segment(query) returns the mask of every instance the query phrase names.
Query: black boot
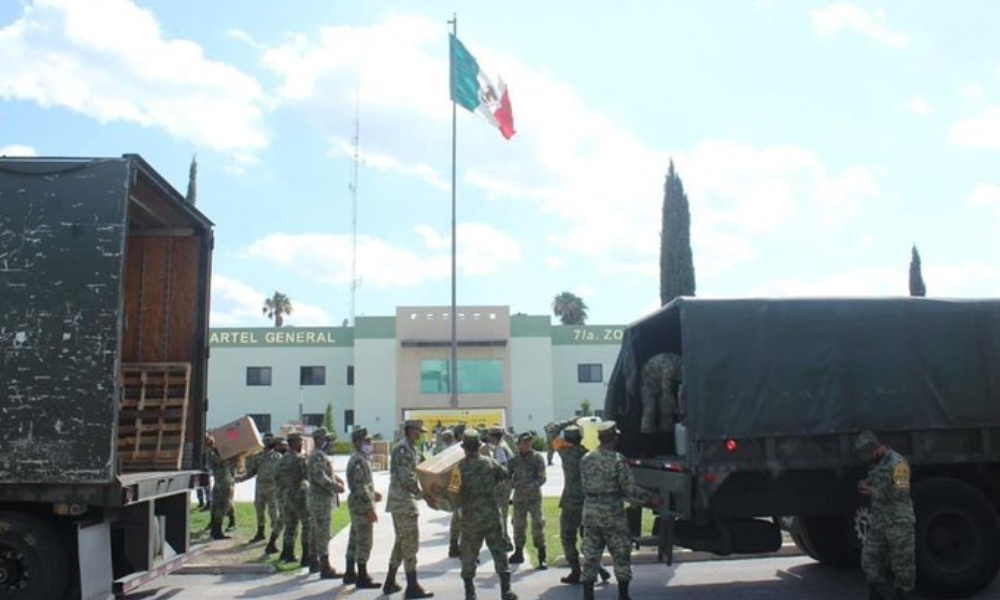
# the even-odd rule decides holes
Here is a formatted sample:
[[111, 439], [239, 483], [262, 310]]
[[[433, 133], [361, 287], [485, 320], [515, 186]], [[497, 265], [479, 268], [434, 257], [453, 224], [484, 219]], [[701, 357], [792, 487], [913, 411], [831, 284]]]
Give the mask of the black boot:
[[618, 600], [631, 600], [629, 593], [629, 589], [630, 581], [618, 581]]
[[599, 575], [602, 580], [602, 583], [606, 584], [610, 580], [611, 574], [606, 569], [599, 565], [598, 570]]
[[396, 576], [398, 567], [393, 567], [389, 566], [387, 574], [387, 578], [382, 587], [383, 594], [388, 595], [399, 591], [402, 589], [396, 580]]
[[256, 534], [250, 541], [250, 543], [254, 543], [266, 540], [265, 539], [264, 526], [258, 526]]
[[404, 595], [404, 599], [413, 599], [430, 598], [434, 596], [434, 594], [423, 589], [418, 582], [416, 571], [409, 571], [405, 573], [407, 581], [407, 586]]
[[537, 548], [538, 560], [538, 570], [546, 570], [548, 567], [546, 559], [546, 546], [541, 546]]
[[375, 589], [380, 587], [380, 583], [376, 581], [373, 581], [367, 570], [367, 562], [357, 562], [358, 572], [356, 584], [356, 589]]
[[508, 562], [510, 564], [520, 564], [524, 562], [523, 550], [523, 546], [518, 546], [513, 554], [509, 557]]
[[458, 540], [451, 540], [449, 546], [448, 557], [453, 558], [460, 556], [460, 549], [459, 545]]
[[300, 563], [300, 567], [311, 567], [312, 561], [309, 538], [308, 534], [304, 530], [301, 536], [302, 557]]
[[583, 582], [583, 600], [595, 600], [594, 591], [594, 582]]
[[477, 600], [476, 591], [473, 578], [463, 578], [465, 597], [464, 595], [464, 600]]
[[338, 579], [343, 578], [344, 574], [337, 572], [330, 563], [329, 559], [329, 555], [324, 554], [319, 557], [318, 562], [320, 575], [320, 579]]
[[897, 588], [894, 591], [894, 595], [893, 600], [908, 600], [909, 594], [907, 591]]
[[499, 575], [501, 586], [501, 600], [518, 600], [518, 596], [511, 590], [510, 577], [510, 573], [500, 573]]
[[318, 559], [318, 557], [314, 556], [310, 553], [311, 554], [304, 554], [301, 562], [300, 563], [301, 566], [308, 566], [308, 572], [311, 574], [320, 572], [320, 565]]
[[345, 573], [343, 577], [343, 583], [346, 585], [351, 585], [356, 583], [357, 579], [357, 574], [355, 570], [355, 561], [351, 558], [348, 557], [346, 560], [346, 569]]
[[211, 539], [216, 540], [230, 539], [230, 536], [224, 534], [222, 530], [221, 523], [220, 521], [213, 521], [211, 525], [210, 531], [210, 535]]
[[581, 580], [581, 571], [578, 565], [574, 566], [571, 566], [571, 570], [568, 575], [560, 579], [561, 583], [568, 584], [579, 584]]
[[284, 563], [292, 563], [297, 560], [294, 555], [293, 544], [285, 543], [280, 555], [279, 560]]
[[225, 531], [233, 531], [236, 529], [235, 514], [231, 510], [228, 514], [228, 524]]
[[868, 600], [886, 600], [883, 595], [879, 584], [869, 582], [868, 587]]
[[274, 533], [270, 537], [268, 545], [265, 547], [264, 552], [266, 554], [271, 554], [279, 552], [276, 546], [277, 537]]

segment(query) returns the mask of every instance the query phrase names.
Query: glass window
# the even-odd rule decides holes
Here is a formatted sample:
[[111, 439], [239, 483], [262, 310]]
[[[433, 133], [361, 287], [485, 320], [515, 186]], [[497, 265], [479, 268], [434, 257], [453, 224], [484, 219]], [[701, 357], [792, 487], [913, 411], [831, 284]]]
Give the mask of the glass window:
[[303, 425], [309, 427], [316, 427], [323, 426], [325, 418], [325, 413], [303, 413], [302, 418]]
[[598, 383], [603, 382], [603, 370], [601, 364], [578, 364], [578, 383]]
[[346, 409], [344, 412], [344, 432], [347, 433], [353, 431], [354, 425], [354, 418], [355, 418], [353, 409]]
[[300, 385], [325, 385], [325, 366], [306, 366], [304, 367], [300, 367]]
[[346, 376], [347, 380], [347, 386], [354, 386], [354, 367], [355, 366], [351, 365], [347, 367], [347, 372]]
[[270, 386], [272, 383], [272, 367], [247, 367], [246, 372], [246, 386]]
[[[458, 393], [503, 393], [503, 365], [500, 359], [487, 359], [485, 360], [458, 360]], [[450, 393], [450, 360], [443, 360], [432, 359], [421, 361], [421, 393], [429, 394]]]
[[248, 415], [254, 422], [258, 430], [261, 434], [271, 431], [271, 414], [256, 414], [252, 413]]

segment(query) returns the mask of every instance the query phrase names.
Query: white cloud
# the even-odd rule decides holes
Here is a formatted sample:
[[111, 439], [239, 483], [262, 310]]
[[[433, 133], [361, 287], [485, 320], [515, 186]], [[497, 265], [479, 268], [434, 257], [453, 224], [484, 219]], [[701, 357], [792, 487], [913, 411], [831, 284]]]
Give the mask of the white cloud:
[[[451, 275], [450, 233], [440, 233], [425, 224], [415, 228], [427, 251], [412, 251], [369, 236], [359, 235], [357, 239], [357, 275], [363, 282], [381, 288], [390, 288], [414, 285], [430, 280], [447, 280]], [[315, 281], [338, 284], [351, 283], [352, 239], [347, 235], [305, 234], [301, 235], [271, 234], [254, 242], [244, 250], [243, 257], [267, 261]], [[522, 257], [517, 243], [505, 233], [489, 225], [474, 223], [459, 223], [457, 235], [457, 264], [459, 272], [467, 276], [486, 275], [496, 272], [504, 266], [520, 262]]]
[[[422, 179], [430, 186], [440, 190], [450, 191], [450, 183], [440, 176], [436, 169], [426, 163], [410, 164], [404, 162], [398, 158], [389, 154], [367, 149], [359, 149], [358, 158], [361, 167], [372, 168], [381, 172], [389, 172]], [[355, 150], [350, 141], [338, 139], [333, 142], [334, 149], [328, 155], [345, 156], [353, 159]]]
[[982, 87], [977, 84], [969, 84], [962, 86], [959, 90], [959, 95], [965, 99], [974, 100], [978, 100], [982, 98], [984, 94]]
[[966, 203], [970, 206], [985, 209], [994, 213], [998, 224], [1000, 224], [1000, 185], [985, 183], [979, 183], [973, 190], [966, 199]]
[[919, 116], [927, 116], [933, 113], [933, 108], [925, 98], [921, 96], [915, 96], [910, 99], [908, 106], [912, 113]]
[[[257, 326], [265, 326], [269, 323], [262, 311], [264, 300], [271, 295], [238, 280], [217, 274], [212, 276], [212, 291], [210, 325], [214, 327]], [[328, 326], [332, 322], [327, 312], [316, 306], [297, 302], [292, 298], [293, 313], [284, 319], [285, 324], [303, 326]]]
[[993, 105], [980, 115], [961, 121], [953, 126], [949, 132], [949, 141], [953, 144], [963, 148], [986, 150], [1000, 150], [1000, 105]]
[[561, 258], [554, 256], [548, 256], [543, 260], [549, 268], [554, 269], [563, 269], [566, 265], [565, 260]]
[[262, 118], [265, 96], [256, 79], [227, 64], [206, 58], [200, 45], [184, 39], [167, 39], [152, 13], [127, 0], [37, 0], [25, 6], [22, 17], [0, 30], [0, 52], [4, 57], [4, 66], [0, 73], [0, 98], [32, 101], [43, 107], [64, 107], [103, 122], [123, 121], [164, 130], [173, 137], [210, 149], [229, 153], [244, 163], [254, 162], [254, 153], [269, 145]]
[[33, 147], [25, 145], [14, 144], [6, 146], [0, 147], [0, 156], [15, 157], [25, 157], [36, 156], [37, 154], [36, 150]]
[[[753, 290], [750, 295], [758, 297], [848, 297], [905, 296], [909, 294], [908, 279], [908, 260], [901, 260], [899, 265], [885, 266], [874, 266], [842, 272], [810, 280], [779, 279], [766, 282]], [[929, 297], [953, 297], [960, 298], [995, 297], [999, 288], [995, 282], [1000, 281], [1000, 267], [974, 262], [955, 264], [944, 264], [922, 260], [922, 270]]]
[[840, 2], [821, 9], [811, 11], [811, 16], [814, 27], [821, 37], [832, 37], [838, 34], [841, 30], [849, 29], [866, 36], [873, 41], [896, 48], [906, 47], [910, 41], [909, 34], [890, 30], [886, 24], [886, 13], [882, 10], [868, 11], [852, 3]]

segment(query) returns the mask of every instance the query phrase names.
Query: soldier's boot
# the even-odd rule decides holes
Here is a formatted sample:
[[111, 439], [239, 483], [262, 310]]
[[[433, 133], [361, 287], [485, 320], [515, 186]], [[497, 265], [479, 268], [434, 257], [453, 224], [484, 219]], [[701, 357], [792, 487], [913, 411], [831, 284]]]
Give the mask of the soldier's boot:
[[513, 554], [509, 557], [508, 562], [510, 564], [520, 564], [524, 562], [523, 550], [523, 546], [517, 546]]
[[312, 558], [310, 548], [310, 543], [308, 534], [303, 530], [301, 537], [301, 543], [302, 557], [300, 563], [300, 567], [309, 567], [312, 563]]
[[320, 572], [320, 579], [339, 579], [344, 577], [344, 574], [337, 572], [335, 568], [331, 564], [329, 560], [329, 555], [325, 554], [320, 556], [318, 560]]
[[380, 583], [376, 581], [373, 581], [367, 570], [367, 562], [357, 562], [358, 572], [356, 583], [356, 589], [376, 589], [380, 587]]
[[868, 587], [868, 600], [886, 600], [883, 595], [879, 584], [869, 582]]
[[631, 600], [629, 592], [630, 581], [618, 581], [618, 600]]
[[448, 555], [451, 558], [460, 557], [460, 549], [459, 544], [457, 539], [450, 540]]
[[501, 586], [501, 600], [518, 600], [518, 596], [511, 590], [510, 573], [505, 573], [499, 574]]
[[583, 600], [595, 600], [594, 591], [594, 582], [587, 582], [585, 581], [582, 583], [583, 587]]
[[598, 566], [598, 572], [600, 577], [603, 583], [605, 584], [610, 580], [611, 574], [609, 571], [601, 566]]
[[221, 521], [214, 521], [211, 525], [210, 534], [211, 539], [216, 540], [230, 539], [230, 536], [224, 534], [222, 530]]
[[277, 537], [275, 534], [272, 534], [269, 539], [269, 544], [265, 547], [264, 552], [266, 554], [273, 554], [278, 552], [278, 549], [276, 545]]
[[225, 531], [234, 531], [236, 528], [235, 515], [231, 511], [228, 515], [228, 524]]
[[581, 570], [579, 565], [572, 565], [570, 573], [566, 576], [560, 579], [561, 583], [568, 584], [579, 584], [581, 580]]
[[402, 589], [396, 580], [396, 576], [398, 567], [389, 566], [386, 579], [382, 587], [383, 594], [388, 595], [399, 591]]
[[465, 596], [464, 594], [464, 600], [477, 600], [476, 589], [474, 583], [474, 579], [470, 577], [471, 578], [463, 578]]
[[406, 573], [407, 585], [404, 594], [404, 599], [415, 599], [430, 598], [434, 596], [434, 594], [423, 589], [421, 585], [418, 583], [416, 571], [407, 571]]
[[343, 578], [343, 583], [346, 585], [351, 585], [356, 583], [357, 579], [357, 573], [355, 570], [355, 561], [351, 558], [349, 556], [346, 560], [346, 569]]
[[548, 569], [546, 548], [545, 546], [541, 546], [537, 548], [538, 560], [538, 570], [544, 570]]
[[292, 563], [297, 560], [294, 554], [293, 544], [287, 543], [286, 541], [279, 557], [279, 560], [284, 563]]
[[896, 588], [894, 591], [894, 595], [893, 600], [908, 600], [909, 596], [908, 592], [902, 589]]
[[264, 526], [260, 525], [257, 529], [256, 535], [250, 540], [250, 543], [254, 543], [266, 540], [265, 539]]

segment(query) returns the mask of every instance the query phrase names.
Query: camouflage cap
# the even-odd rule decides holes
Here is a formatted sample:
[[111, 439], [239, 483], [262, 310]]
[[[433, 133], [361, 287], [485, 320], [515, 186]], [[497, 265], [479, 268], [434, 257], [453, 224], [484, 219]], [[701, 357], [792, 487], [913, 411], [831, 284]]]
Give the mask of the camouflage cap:
[[491, 427], [488, 431], [489, 436], [503, 436], [504, 432], [503, 428], [498, 425]]
[[445, 440], [454, 440], [454, 432], [450, 429], [446, 429], [442, 431], [441, 432], [441, 438]]
[[266, 440], [270, 440], [274, 438], [274, 434], [271, 432], [267, 432], [263, 434], [262, 439], [266, 441]]
[[404, 423], [404, 430], [411, 429], [416, 429], [422, 432], [426, 433], [427, 431], [422, 420], [406, 420]]
[[298, 431], [291, 431], [287, 436], [287, 442], [298, 441], [302, 441], [302, 432]]
[[527, 441], [531, 443], [534, 439], [534, 435], [531, 431], [523, 432], [517, 436], [517, 442], [519, 443]]
[[312, 435], [313, 438], [322, 437], [326, 438], [330, 436], [329, 435], [328, 431], [325, 427], [321, 426], [313, 430]]
[[271, 440], [274, 445], [276, 445], [281, 444], [286, 442], [285, 438], [281, 436], [272, 436]]
[[579, 441], [582, 437], [582, 431], [577, 425], [571, 425], [566, 427], [563, 431], [563, 435], [564, 439], [571, 441]]
[[880, 441], [874, 433], [869, 430], [865, 430], [860, 433], [857, 438], [855, 444], [855, 450], [860, 456], [865, 457], [870, 456], [877, 446], [880, 445]]
[[479, 431], [473, 428], [469, 428], [463, 433], [462, 444], [465, 447], [472, 447], [477, 448], [482, 444]]
[[371, 439], [371, 436], [368, 431], [366, 427], [355, 427], [352, 433], [352, 441], [367, 440]]
[[620, 433], [617, 427], [616, 422], [612, 420], [597, 422], [596, 429], [599, 437], [605, 436], [616, 435]]

